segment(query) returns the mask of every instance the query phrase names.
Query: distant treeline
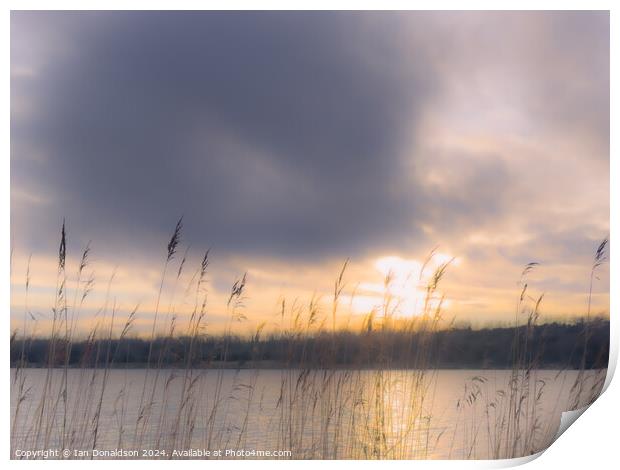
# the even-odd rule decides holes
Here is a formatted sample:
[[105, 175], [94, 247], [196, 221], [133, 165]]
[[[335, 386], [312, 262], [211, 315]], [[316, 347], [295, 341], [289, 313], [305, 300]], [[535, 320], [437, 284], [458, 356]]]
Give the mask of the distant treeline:
[[[369, 368], [375, 366], [401, 368], [415, 368], [420, 363], [437, 368], [512, 368], [515, 348], [527, 354], [527, 362], [541, 368], [607, 368], [609, 345], [609, 320], [596, 320], [588, 323], [564, 324], [555, 323], [516, 328], [493, 328], [476, 330], [461, 328], [437, 331], [432, 333], [391, 330], [360, 333], [343, 331], [334, 333], [326, 332], [313, 335], [276, 335], [250, 338], [237, 336], [201, 337], [193, 340], [188, 337], [164, 337], [153, 340], [150, 355], [151, 364], [160, 367], [252, 367]], [[147, 364], [151, 342], [144, 339], [126, 337], [121, 340], [115, 339], [85, 340], [71, 343], [70, 349], [60, 338], [53, 345], [49, 339], [34, 338], [25, 341], [14, 338], [11, 343], [11, 366], [21, 364], [22, 353], [24, 367], [63, 366], [69, 349], [68, 365], [72, 367], [138, 367]], [[425, 358], [419, 357], [422, 350]]]

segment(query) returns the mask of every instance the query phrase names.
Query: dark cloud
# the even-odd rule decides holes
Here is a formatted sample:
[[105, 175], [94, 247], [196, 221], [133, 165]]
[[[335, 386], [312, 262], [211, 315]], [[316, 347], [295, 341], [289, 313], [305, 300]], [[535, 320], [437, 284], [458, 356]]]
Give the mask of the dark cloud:
[[[98, 238], [148, 237], [168, 231], [178, 214], [184, 213], [193, 238], [229, 251], [315, 255], [327, 250], [354, 251], [378, 240], [397, 240], [414, 226], [415, 202], [401, 180], [400, 144], [414, 132], [417, 111], [433, 89], [423, 51], [404, 41], [401, 15], [381, 14], [372, 20], [361, 14], [285, 13], [16, 13], [12, 17], [13, 71], [19, 68], [22, 54], [36, 64], [37, 46], [45, 56], [32, 76], [13, 78], [13, 97], [31, 102], [30, 112], [13, 111], [13, 185], [32, 185], [52, 198], [52, 206], [13, 215], [19, 226], [56, 224], [66, 215], [75, 229]], [[25, 154], [32, 148], [43, 157], [34, 163]], [[44, 230], [25, 235], [36, 245]], [[55, 41], [59, 46], [50, 51], [47, 41]]]
[[[515, 198], [515, 171], [504, 154], [464, 163], [468, 148], [433, 157], [434, 147], [417, 145], [427, 138], [417, 126], [427, 112], [432, 113], [441, 93], [458, 91], [455, 97], [472, 97], [464, 120], [484, 126], [487, 120], [475, 121], [494, 106], [526, 115], [525, 138], [543, 142], [547, 132], [581, 134], [605, 151], [608, 140], [608, 60], [608, 22], [603, 14], [538, 14], [338, 13], [126, 12], [114, 13], [18, 12], [12, 14], [11, 43], [12, 224], [15, 243], [29, 250], [49, 250], [62, 217], [68, 217], [73, 238], [109, 244], [119, 250], [151, 250], [166, 238], [179, 214], [185, 214], [188, 240], [198, 246], [210, 245], [221, 252], [300, 257], [348, 256], [376, 246], [397, 250], [423, 237], [419, 224], [431, 224], [441, 231], [464, 233], [472, 227], [487, 226], [509, 212]], [[434, 168], [450, 185], [431, 184], [425, 179]], [[504, 123], [498, 119], [498, 135], [506, 132]]]

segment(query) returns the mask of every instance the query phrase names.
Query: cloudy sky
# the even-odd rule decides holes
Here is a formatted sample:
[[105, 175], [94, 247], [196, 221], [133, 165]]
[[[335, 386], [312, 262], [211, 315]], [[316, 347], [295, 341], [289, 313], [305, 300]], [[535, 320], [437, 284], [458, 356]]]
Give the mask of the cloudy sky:
[[[543, 312], [551, 318], [584, 314], [592, 254], [609, 229], [609, 15], [604, 12], [342, 12], [336, 13], [158, 12], [13, 12], [11, 19], [11, 168], [12, 316], [18, 325], [25, 307], [24, 285], [29, 256], [31, 283], [28, 305], [44, 329], [53, 304], [60, 225], [66, 218], [69, 244], [68, 285], [75, 284], [75, 261], [86, 244], [92, 240], [92, 269], [98, 290], [84, 306], [84, 322], [96, 317], [111, 272], [116, 271], [110, 290], [121, 312], [140, 302], [138, 328], [152, 316], [168, 240], [178, 217], [184, 216], [183, 244], [174, 263], [178, 263], [188, 246], [188, 280], [206, 248], [211, 248], [210, 285], [211, 322], [215, 325], [226, 315], [225, 300], [233, 280], [248, 271], [246, 310], [249, 322], [272, 321], [280, 297], [306, 303], [313, 294], [328, 297], [343, 260], [350, 258], [345, 296], [354, 315], [364, 313], [380, 302], [383, 275], [396, 272], [394, 292], [402, 298], [402, 316], [412, 315], [419, 296], [417, 281], [422, 260], [436, 247], [435, 265], [455, 256], [443, 285], [450, 317], [477, 325], [506, 322], [513, 318], [520, 273], [525, 262], [540, 262], [531, 286], [546, 295]], [[605, 267], [595, 287], [595, 310], [608, 310], [608, 281]], [[188, 303], [171, 275], [164, 296], [182, 314]]]

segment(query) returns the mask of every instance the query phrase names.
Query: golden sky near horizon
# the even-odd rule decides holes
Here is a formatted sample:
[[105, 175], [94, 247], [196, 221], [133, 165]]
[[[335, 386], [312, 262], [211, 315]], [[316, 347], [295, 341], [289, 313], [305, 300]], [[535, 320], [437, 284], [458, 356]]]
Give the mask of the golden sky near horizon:
[[[80, 310], [82, 333], [118, 309], [118, 325], [139, 304], [133, 332], [140, 335], [150, 330], [169, 239], [178, 216], [184, 215], [182, 243], [168, 271], [160, 304], [162, 330], [173, 310], [184, 324], [196, 300], [189, 285], [205, 250], [210, 247], [207, 323], [213, 332], [224, 327], [227, 301], [233, 282], [247, 272], [246, 321], [235, 325], [235, 331], [248, 332], [264, 321], [268, 328], [279, 328], [279, 302], [305, 306], [315, 297], [324, 316], [330, 317], [333, 284], [345, 259], [350, 259], [339, 307], [342, 322], [357, 320], [384, 301], [384, 277], [391, 272], [390, 294], [398, 299], [397, 317], [407, 318], [419, 314], [426, 279], [443, 262], [453, 259], [440, 286], [445, 317], [475, 327], [513, 322], [521, 272], [527, 262], [539, 262], [528, 283], [533, 296], [543, 293], [542, 318], [567, 320], [585, 315], [592, 262], [597, 245], [609, 234], [609, 14], [604, 12], [197, 12], [13, 12], [11, 18], [11, 327], [21, 330], [26, 310], [31, 332], [48, 333], [55, 299], [60, 226], [66, 218], [68, 231], [67, 302], [73, 306], [80, 251], [92, 240], [91, 261], [83, 276], [95, 276], [94, 288]], [[592, 313], [609, 315], [609, 270], [605, 263], [594, 282]], [[178, 283], [174, 276], [188, 246], [188, 257]], [[26, 300], [25, 281], [30, 256], [30, 286]], [[431, 251], [436, 253], [423, 273], [420, 269]], [[106, 289], [112, 274], [106, 311]]]
[[[381, 317], [386, 293], [393, 298], [390, 308], [394, 318], [407, 319], [419, 315], [423, 309], [426, 287], [436, 269], [444, 263], [450, 263], [431, 304], [434, 309], [440, 296], [445, 296], [442, 306], [444, 320], [459, 326], [483, 327], [514, 324], [516, 304], [522, 289], [519, 268], [509, 277], [504, 273], [515, 268], [500, 261], [480, 263], [437, 251], [431, 260], [408, 258], [392, 255], [358, 261], [350, 260], [344, 275], [344, 287], [338, 303], [338, 326], [357, 329], [365, 316], [373, 310]], [[206, 322], [208, 333], [222, 333], [232, 312], [227, 303], [233, 282], [247, 272], [247, 283], [240, 310], [247, 319], [233, 324], [233, 331], [242, 334], [251, 333], [263, 322], [267, 332], [291, 327], [291, 318], [300, 309], [303, 319], [307, 318], [310, 301], [317, 301], [320, 319], [330, 328], [334, 284], [341, 268], [335, 261], [302, 267], [264, 260], [233, 259], [226, 262], [211, 260], [204, 288], [208, 298]], [[67, 263], [66, 293], [70, 317], [75, 309], [79, 319], [77, 333], [84, 336], [96, 325], [108, 325], [115, 309], [115, 330], [119, 332], [130, 312], [138, 308], [132, 334], [147, 335], [151, 330], [163, 268], [133, 265], [111, 265], [95, 260], [84, 270], [79, 291], [75, 292], [78, 262], [74, 259]], [[537, 267], [527, 278], [530, 296], [545, 295], [541, 310], [541, 321], [568, 321], [586, 315], [589, 283], [589, 266], [559, 264]], [[29, 293], [26, 299], [26, 269], [12, 269], [12, 329], [22, 330], [25, 305], [33, 315], [27, 317], [29, 334], [46, 335], [51, 327], [58, 259], [33, 257], [30, 261]], [[183, 332], [195, 307], [195, 276], [200, 259], [186, 259], [181, 276], [177, 279], [180, 258], [171, 262], [161, 298], [157, 331], [161, 333], [168, 331], [172, 316], [177, 315], [177, 332]], [[609, 317], [608, 268], [604, 265], [597, 270], [592, 299], [591, 315]], [[88, 279], [96, 279], [83, 304], [80, 300]], [[285, 321], [281, 319], [281, 300], [286, 304]], [[387, 289], [384, 281], [388, 273], [392, 279]], [[222, 266], [221, 279], [217, 271]], [[522, 313], [519, 321], [527, 319]], [[550, 286], [561, 286], [553, 291]], [[425, 271], [420, 270], [426, 261]]]

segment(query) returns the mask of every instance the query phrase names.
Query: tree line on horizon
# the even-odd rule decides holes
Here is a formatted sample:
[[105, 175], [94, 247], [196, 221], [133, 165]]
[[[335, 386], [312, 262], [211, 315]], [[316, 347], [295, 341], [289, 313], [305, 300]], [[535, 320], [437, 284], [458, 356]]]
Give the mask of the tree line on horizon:
[[[428, 347], [430, 363], [437, 368], [512, 368], [514, 347], [526, 344], [530, 362], [541, 368], [577, 369], [584, 365], [589, 369], [607, 368], [609, 349], [609, 320], [593, 319], [588, 321], [570, 324], [552, 323], [531, 326], [486, 328], [477, 330], [461, 327], [437, 331], [431, 333], [391, 329], [357, 332], [347, 331], [325, 332], [309, 335], [285, 333], [246, 337], [235, 335], [201, 336], [190, 349], [191, 338], [186, 336], [172, 337], [157, 337], [152, 342], [146, 339], [130, 337], [74, 341], [69, 352], [68, 365], [75, 367], [103, 367], [112, 355], [116, 367], [132, 366], [137, 367], [147, 364], [149, 356], [161, 366], [172, 367], [191, 365], [196, 368], [221, 367], [224, 361], [228, 367], [257, 367], [294, 368], [302, 364], [318, 368], [390, 366], [396, 368], [415, 368], [418, 360], [416, 344], [424, 342]], [[11, 343], [11, 367], [61, 367], [66, 359], [66, 347], [60, 339], [53, 347], [49, 338], [14, 339]]]

